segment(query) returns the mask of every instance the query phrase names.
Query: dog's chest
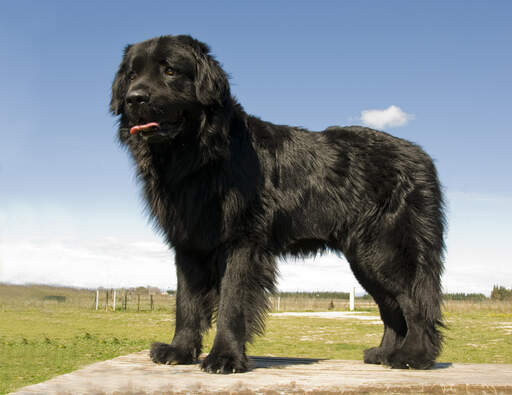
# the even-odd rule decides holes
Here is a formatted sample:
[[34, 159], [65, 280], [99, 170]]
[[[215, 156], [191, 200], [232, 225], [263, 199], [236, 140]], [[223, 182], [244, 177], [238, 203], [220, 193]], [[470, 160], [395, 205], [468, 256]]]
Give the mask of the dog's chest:
[[172, 190], [165, 188], [151, 188], [147, 193], [148, 200], [151, 204], [151, 214], [156, 220], [161, 230], [165, 233], [167, 239], [173, 245], [180, 245], [202, 250], [209, 250], [214, 248], [231, 237], [230, 233], [236, 220], [239, 216], [240, 208], [240, 203], [235, 193], [230, 193], [223, 196], [213, 196], [209, 193], [204, 193], [201, 188], [189, 186], [188, 188]]

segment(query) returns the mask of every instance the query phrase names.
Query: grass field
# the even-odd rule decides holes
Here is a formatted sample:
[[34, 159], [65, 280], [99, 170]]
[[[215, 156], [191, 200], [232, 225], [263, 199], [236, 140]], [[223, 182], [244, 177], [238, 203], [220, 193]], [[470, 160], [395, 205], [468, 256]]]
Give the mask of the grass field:
[[[90, 363], [148, 348], [151, 342], [156, 340], [165, 341], [171, 339], [174, 322], [173, 297], [163, 296], [155, 297], [155, 309], [151, 312], [145, 299], [139, 307], [142, 311], [137, 312], [135, 303], [128, 304], [128, 311], [106, 311], [104, 307], [97, 311], [93, 310], [94, 295], [92, 291], [43, 287], [19, 287], [0, 285], [0, 395], [22, 386], [43, 381], [56, 375], [69, 372]], [[248, 349], [249, 355], [349, 359], [361, 360], [363, 349], [379, 344], [383, 326], [354, 319], [328, 319], [272, 316], [268, 318], [265, 336], [256, 339]], [[444, 350], [438, 361], [445, 362], [490, 363], [512, 363], [512, 302], [448, 302], [445, 307], [445, 318], [448, 328], [445, 332], [446, 340]], [[326, 311], [332, 300], [292, 300], [280, 300], [281, 310], [299, 310]], [[376, 307], [370, 303], [355, 303], [371, 314], [378, 315]], [[66, 296], [66, 301], [61, 303], [44, 297], [58, 294]], [[211, 346], [214, 335], [213, 329], [205, 339], [205, 352]], [[347, 301], [333, 300], [334, 310], [343, 310]]]

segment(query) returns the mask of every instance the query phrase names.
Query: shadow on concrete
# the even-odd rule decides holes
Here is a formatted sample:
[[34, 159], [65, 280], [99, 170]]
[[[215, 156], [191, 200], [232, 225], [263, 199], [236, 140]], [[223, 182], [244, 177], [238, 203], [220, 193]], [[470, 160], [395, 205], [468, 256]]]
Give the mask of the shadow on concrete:
[[317, 363], [325, 359], [301, 358], [279, 357], [269, 357], [253, 356], [249, 356], [250, 364], [250, 369], [261, 368], [276, 368], [295, 365], [305, 365]]
[[[317, 363], [327, 359], [302, 358], [280, 357], [271, 357], [253, 356], [249, 356], [250, 364], [250, 369], [261, 368], [276, 368], [288, 366], [299, 365], [308, 365]], [[453, 364], [449, 362], [438, 362], [432, 367], [427, 370], [440, 370], [450, 368]]]
[[430, 370], [435, 370], [446, 369], [452, 367], [452, 363], [448, 362], [438, 362], [440, 363], [436, 363]]

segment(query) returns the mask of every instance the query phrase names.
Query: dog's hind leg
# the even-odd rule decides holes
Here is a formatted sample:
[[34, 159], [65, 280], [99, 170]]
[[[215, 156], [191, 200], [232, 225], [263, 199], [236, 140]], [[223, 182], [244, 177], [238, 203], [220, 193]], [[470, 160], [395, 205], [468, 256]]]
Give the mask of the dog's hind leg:
[[432, 366], [441, 350], [442, 342], [442, 335], [438, 329], [443, 326], [441, 308], [442, 293], [441, 295], [440, 272], [442, 270], [441, 251], [432, 243], [429, 250], [424, 246], [416, 249], [416, 257], [414, 261], [416, 265], [414, 275], [411, 281], [397, 294], [396, 298], [407, 324], [407, 334], [400, 347], [389, 355], [387, 364], [396, 368], [405, 368], [426, 369]]
[[353, 272], [359, 282], [368, 293], [373, 297], [379, 308], [380, 313], [384, 326], [384, 331], [380, 346], [369, 348], [364, 351], [364, 363], [385, 364], [389, 355], [399, 346], [405, 337], [407, 332], [407, 327], [405, 319], [398, 304], [393, 296], [375, 280], [371, 274], [365, 270], [361, 264], [353, 256], [349, 262]]
[[407, 325], [402, 313], [397, 303], [392, 298], [388, 296], [378, 303], [380, 314], [384, 324], [384, 331], [380, 346], [367, 349], [364, 352], [364, 363], [382, 364], [386, 364], [389, 357], [401, 344], [407, 333]]
[[[426, 369], [432, 366], [441, 350], [442, 344], [442, 335], [438, 328], [443, 327], [441, 307], [442, 301], [441, 282], [443, 246], [443, 218], [440, 210], [439, 201], [426, 199], [422, 201], [418, 199], [408, 211], [407, 221], [402, 221], [402, 226], [395, 228], [395, 232], [388, 234], [386, 241], [395, 249], [394, 260], [390, 266], [396, 273], [402, 272], [407, 274], [402, 276], [394, 276], [398, 281], [394, 284], [396, 300], [406, 321], [407, 327], [407, 334], [401, 345], [388, 356], [387, 365], [396, 368], [405, 368]], [[423, 207], [423, 211], [418, 210]]]
[[385, 364], [395, 368], [405, 368], [426, 369], [432, 366], [441, 349], [442, 336], [438, 329], [442, 325], [441, 308], [440, 273], [442, 269], [441, 256], [442, 243], [426, 245], [415, 231], [403, 232], [380, 232], [377, 237], [369, 237], [370, 242], [360, 242], [346, 254], [356, 276], [362, 285], [374, 298], [379, 307], [382, 319], [385, 325], [384, 335], [380, 346], [365, 351], [365, 362]]
[[178, 285], [176, 299], [176, 326], [174, 336], [171, 344], [161, 343], [153, 343], [150, 352], [151, 359], [156, 363], [169, 364], [188, 364], [196, 361], [201, 351], [203, 333], [210, 328], [213, 311], [218, 300], [217, 283], [216, 275], [213, 269], [204, 262], [206, 258], [185, 252], [177, 247], [176, 252], [176, 264]]
[[404, 293], [397, 297], [407, 323], [407, 335], [399, 347], [387, 355], [387, 359], [385, 363], [393, 368], [402, 368], [427, 369], [434, 365], [436, 358], [440, 352], [442, 337], [437, 328], [441, 321], [429, 321], [422, 313], [420, 308], [409, 295]]
[[213, 373], [234, 373], [246, 371], [248, 367], [248, 361], [245, 351], [247, 342], [251, 340], [253, 335], [262, 333], [264, 326], [264, 314], [269, 308], [268, 294], [274, 292], [277, 270], [273, 257], [245, 246], [225, 251], [220, 258], [225, 268], [222, 278], [219, 305], [217, 315], [217, 333], [210, 353], [202, 362], [202, 370]]

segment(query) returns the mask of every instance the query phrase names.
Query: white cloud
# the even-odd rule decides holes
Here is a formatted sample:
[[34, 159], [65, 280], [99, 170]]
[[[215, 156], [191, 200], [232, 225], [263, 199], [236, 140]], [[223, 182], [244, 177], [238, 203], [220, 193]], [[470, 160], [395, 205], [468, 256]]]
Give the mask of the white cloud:
[[399, 106], [392, 105], [387, 108], [383, 110], [374, 109], [366, 110], [361, 111], [361, 121], [366, 125], [373, 128], [382, 129], [403, 126], [407, 124], [409, 120], [415, 119], [415, 115], [404, 112]]
[[[74, 211], [50, 204], [33, 205], [16, 202], [0, 207], [0, 282], [22, 283], [40, 283], [94, 288], [98, 286], [111, 287], [154, 286], [165, 289], [175, 288], [177, 283], [174, 262], [174, 252], [167, 247], [161, 238], [154, 233], [137, 211], [131, 217], [122, 210], [111, 209], [107, 212], [97, 212], [93, 210]], [[363, 292], [351, 272], [348, 263], [342, 258], [332, 253], [321, 257], [305, 259], [279, 259], [279, 289], [285, 291], [319, 291], [323, 290], [348, 292], [355, 285], [357, 294]]]
[[352, 287], [356, 287], [356, 294], [364, 294], [365, 292], [359, 284], [352, 273], [348, 263], [344, 257], [331, 252], [329, 252], [321, 256], [303, 259], [287, 258], [278, 260], [280, 275], [278, 286], [278, 290], [291, 292], [298, 291], [328, 291], [349, 292]]
[[102, 239], [90, 240], [66, 239], [46, 239], [17, 241], [6, 244], [0, 244], [0, 281], [15, 283], [37, 283], [67, 285], [93, 288], [98, 286], [111, 287], [126, 287], [152, 285], [165, 289], [177, 287], [174, 266], [174, 254], [161, 242], [157, 240], [136, 242], [128, 241], [112, 237], [107, 237]]
[[[106, 237], [101, 239], [91, 240], [65, 239], [39, 239], [12, 241], [8, 244], [0, 243], [0, 282], [5, 282], [21, 284], [26, 283], [39, 283], [94, 288], [98, 286], [113, 287], [156, 286], [163, 289], [175, 289], [177, 284], [174, 262], [174, 254], [162, 241], [156, 240], [130, 241], [112, 237]], [[363, 293], [363, 289], [359, 287], [345, 259], [332, 253], [323, 256], [304, 260], [291, 258], [278, 260], [280, 274], [277, 287], [282, 291], [335, 291], [348, 292], [351, 287], [355, 287], [358, 294]]]

